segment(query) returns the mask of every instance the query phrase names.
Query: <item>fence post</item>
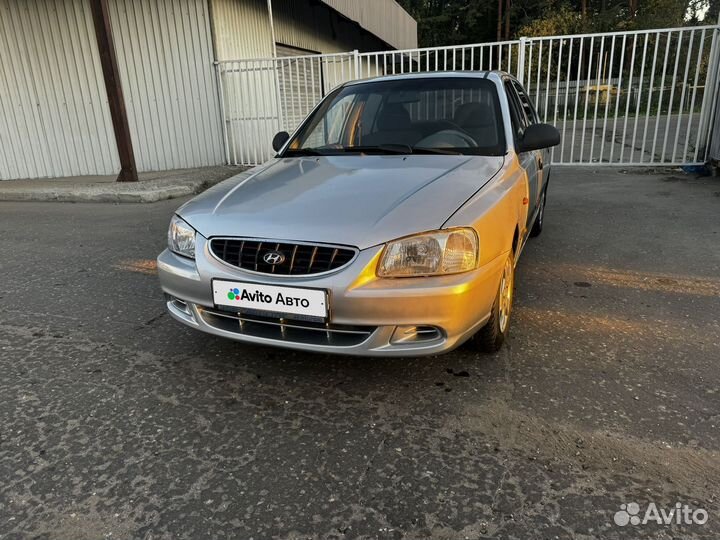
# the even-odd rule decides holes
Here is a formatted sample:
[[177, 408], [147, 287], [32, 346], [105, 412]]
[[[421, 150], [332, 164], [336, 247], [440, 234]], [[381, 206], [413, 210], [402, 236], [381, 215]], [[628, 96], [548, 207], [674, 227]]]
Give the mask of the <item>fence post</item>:
[[352, 51], [354, 62], [354, 79], [357, 80], [360, 78], [360, 61], [359, 50], [356, 49]]
[[281, 68], [277, 56], [273, 56], [272, 63], [274, 73], [275, 95], [277, 109], [278, 127], [278, 131], [282, 131], [286, 129], [283, 107], [282, 106], [282, 99], [280, 87], [280, 80]]
[[519, 40], [518, 67], [517, 65], [517, 78], [520, 83], [524, 85], [525, 57], [525, 49], [527, 38], [521, 37]]
[[710, 140], [710, 131], [712, 127], [710, 124], [713, 104], [717, 87], [720, 83], [717, 72], [718, 68], [715, 61], [720, 47], [720, 18], [719, 16], [718, 26], [714, 29], [709, 56], [709, 67], [706, 75], [705, 88], [702, 101], [696, 143], [696, 149], [697, 157], [706, 159], [709, 152]]
[[713, 95], [707, 119], [707, 126], [708, 134], [705, 148], [704, 163], [712, 160], [716, 161], [720, 160], [720, 67], [717, 66], [720, 61], [720, 25], [715, 31], [718, 42], [716, 45], [716, 51], [714, 63], [715, 69], [713, 88]]
[[218, 86], [219, 109], [223, 138], [226, 161], [227, 166], [231, 164], [230, 159], [230, 152], [227, 129], [225, 107], [225, 102], [222, 71], [221, 66], [217, 60], [214, 63], [216, 71]]

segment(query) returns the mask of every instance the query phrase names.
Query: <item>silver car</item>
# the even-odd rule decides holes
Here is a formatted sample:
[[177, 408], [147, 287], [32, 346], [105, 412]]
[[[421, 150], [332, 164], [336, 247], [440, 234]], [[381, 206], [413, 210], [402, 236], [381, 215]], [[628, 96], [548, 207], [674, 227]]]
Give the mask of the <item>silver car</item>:
[[540, 122], [530, 100], [517, 80], [502, 72], [456, 72], [392, 76], [344, 84], [325, 97], [291, 136], [281, 131], [272, 142], [277, 156], [248, 175], [234, 177], [210, 189], [179, 208], [168, 229], [168, 247], [158, 258], [158, 269], [169, 312], [177, 320], [196, 329], [235, 340], [312, 351], [361, 355], [402, 356], [444, 353], [469, 340], [482, 351], [498, 351], [507, 334], [512, 307], [515, 265], [528, 237], [541, 233], [549, 174], [549, 148], [560, 141], [556, 128]]

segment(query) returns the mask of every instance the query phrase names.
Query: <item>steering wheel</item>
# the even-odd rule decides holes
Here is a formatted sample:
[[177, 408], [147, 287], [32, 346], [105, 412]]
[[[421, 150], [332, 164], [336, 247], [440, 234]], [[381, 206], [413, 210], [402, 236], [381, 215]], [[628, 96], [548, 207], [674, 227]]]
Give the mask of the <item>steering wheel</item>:
[[478, 142], [474, 139], [470, 133], [452, 121], [446, 120], [446, 123], [451, 127], [450, 129], [458, 132], [465, 136], [464, 138], [467, 138], [471, 144], [468, 146], [479, 146]]
[[416, 147], [426, 147], [424, 146], [439, 148], [476, 148], [479, 146], [475, 140], [461, 128], [456, 129], [452, 128], [448, 128], [436, 132], [422, 139], [415, 144]]

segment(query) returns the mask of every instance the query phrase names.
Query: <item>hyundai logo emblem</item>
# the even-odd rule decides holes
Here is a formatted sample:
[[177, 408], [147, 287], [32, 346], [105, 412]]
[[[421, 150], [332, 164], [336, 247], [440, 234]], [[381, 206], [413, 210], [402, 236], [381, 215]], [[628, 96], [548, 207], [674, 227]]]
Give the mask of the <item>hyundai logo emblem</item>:
[[270, 265], [276, 265], [281, 264], [285, 261], [285, 256], [281, 253], [277, 251], [271, 251], [266, 253], [263, 257], [264, 262]]

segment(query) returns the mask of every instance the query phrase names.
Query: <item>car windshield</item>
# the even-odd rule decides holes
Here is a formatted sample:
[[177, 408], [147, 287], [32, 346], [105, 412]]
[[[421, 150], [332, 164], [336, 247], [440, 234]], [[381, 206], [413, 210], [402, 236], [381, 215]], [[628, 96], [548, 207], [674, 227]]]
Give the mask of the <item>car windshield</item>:
[[475, 77], [431, 77], [402, 79], [350, 84], [337, 90], [327, 97], [296, 133], [282, 156], [362, 154], [444, 154], [503, 155], [506, 149], [496, 86], [491, 80]]

